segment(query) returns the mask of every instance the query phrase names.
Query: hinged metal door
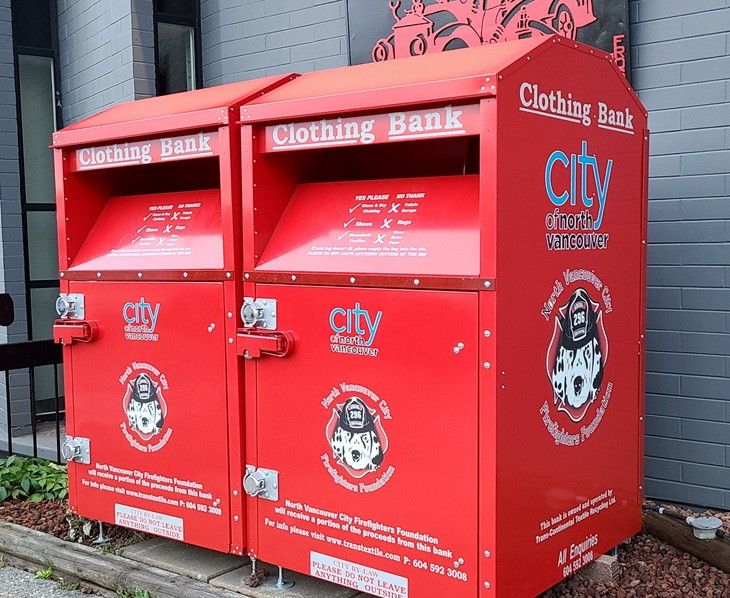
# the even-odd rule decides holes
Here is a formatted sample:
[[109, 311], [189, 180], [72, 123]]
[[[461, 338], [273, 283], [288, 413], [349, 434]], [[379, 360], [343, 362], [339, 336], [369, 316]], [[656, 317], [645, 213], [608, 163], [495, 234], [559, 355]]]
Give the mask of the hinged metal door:
[[[477, 293], [257, 285], [258, 296], [277, 300], [277, 330], [291, 334], [296, 342], [292, 353], [282, 358], [264, 355], [257, 359], [257, 430], [258, 462], [252, 465], [277, 472], [277, 501], [269, 496], [249, 499], [249, 506], [257, 511], [257, 541], [250, 547], [260, 558], [334, 582], [383, 596], [474, 596], [477, 571], [477, 303]], [[252, 488], [264, 487], [263, 475], [248, 481]]]
[[72, 292], [85, 295], [85, 320], [96, 328], [97, 334], [90, 342], [73, 342], [71, 348], [70, 383], [73, 420], [68, 422], [69, 434], [88, 439], [88, 465], [79, 458], [69, 465], [72, 483], [71, 508], [84, 516], [227, 552], [230, 546], [227, 418], [223, 283], [153, 283], [82, 282], [70, 284]]

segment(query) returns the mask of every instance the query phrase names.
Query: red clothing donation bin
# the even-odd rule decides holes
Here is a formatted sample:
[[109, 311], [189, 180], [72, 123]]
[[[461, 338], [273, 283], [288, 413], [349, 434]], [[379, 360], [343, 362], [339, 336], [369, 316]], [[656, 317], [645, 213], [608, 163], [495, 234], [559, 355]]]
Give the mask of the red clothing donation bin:
[[61, 294], [56, 305], [60, 316], [54, 327], [55, 340], [64, 344], [67, 435], [62, 451], [69, 462], [70, 509], [84, 516], [226, 552], [241, 553], [244, 545], [241, 475], [242, 409], [240, 369], [234, 341], [241, 294], [241, 268], [240, 129], [234, 125], [241, 104], [287, 81], [288, 75], [119, 105], [54, 134], [60, 253]]
[[[500, 596], [506, 598], [533, 597], [637, 532], [641, 526], [647, 130], [645, 111], [605, 52], [552, 36], [421, 57], [306, 74], [241, 107], [243, 184], [243, 322], [248, 338], [244, 353], [246, 505], [248, 555], [378, 596], [404, 598]], [[270, 351], [250, 350], [253, 337]]]

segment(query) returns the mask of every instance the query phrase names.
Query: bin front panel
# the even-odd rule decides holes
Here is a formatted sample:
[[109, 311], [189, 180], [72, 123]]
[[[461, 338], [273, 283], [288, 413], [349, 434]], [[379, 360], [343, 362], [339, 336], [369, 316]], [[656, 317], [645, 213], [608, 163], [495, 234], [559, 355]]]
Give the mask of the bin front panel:
[[302, 184], [296, 190], [256, 268], [266, 271], [291, 271], [343, 273], [420, 274], [462, 276], [479, 275], [479, 232], [478, 175]]
[[297, 342], [293, 353], [285, 358], [263, 357], [257, 363], [258, 467], [278, 471], [278, 501], [256, 499], [259, 546], [250, 546], [261, 559], [382, 597], [475, 596], [477, 569], [477, 293], [258, 285], [257, 296], [277, 299], [278, 329], [291, 331]]
[[171, 269], [184, 270], [203, 269], [218, 269], [223, 267], [223, 247], [221, 221], [220, 193], [217, 189], [176, 193], [141, 195], [110, 198], [69, 269], [74, 270], [126, 270], [135, 269], [150, 270]]
[[226, 552], [230, 548], [225, 356], [223, 283], [138, 283], [91, 282], [70, 284], [70, 292], [83, 294], [87, 321], [96, 322], [99, 332], [96, 341], [72, 344], [71, 388], [74, 420], [68, 425], [74, 436], [89, 439], [91, 464], [71, 463], [69, 469], [72, 484], [71, 507], [83, 516]]

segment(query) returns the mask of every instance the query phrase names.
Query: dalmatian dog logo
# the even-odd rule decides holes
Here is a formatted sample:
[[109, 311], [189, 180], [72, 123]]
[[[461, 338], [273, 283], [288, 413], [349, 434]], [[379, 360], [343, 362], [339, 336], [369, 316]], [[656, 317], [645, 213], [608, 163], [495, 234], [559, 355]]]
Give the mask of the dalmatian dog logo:
[[343, 404], [336, 404], [326, 428], [326, 435], [334, 457], [341, 466], [354, 478], [361, 478], [371, 472], [375, 472], [381, 465], [388, 448], [388, 438], [382, 425], [381, 419], [374, 409], [369, 408], [361, 397], [354, 395], [348, 398]]
[[608, 356], [608, 339], [605, 331], [602, 311], [599, 303], [593, 301], [587, 291], [580, 286], [571, 295], [567, 303], [560, 307], [554, 321], [554, 329], [547, 353], [546, 364], [547, 375], [552, 385], [554, 402], [558, 410], [563, 412], [574, 422], [580, 422], [584, 417], [589, 407], [598, 397], [604, 375], [604, 371]]
[[147, 441], [160, 433], [163, 428], [167, 411], [167, 405], [162, 394], [162, 388], [147, 373], [143, 372], [128, 381], [123, 402], [123, 406], [126, 414], [129, 426], [142, 440]]

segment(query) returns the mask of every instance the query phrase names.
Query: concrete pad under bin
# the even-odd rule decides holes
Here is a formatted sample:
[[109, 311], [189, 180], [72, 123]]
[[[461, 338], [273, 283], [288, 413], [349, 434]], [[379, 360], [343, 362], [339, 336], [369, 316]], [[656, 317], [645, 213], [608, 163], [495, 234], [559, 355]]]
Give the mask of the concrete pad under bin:
[[219, 552], [202, 548], [163, 538], [153, 538], [128, 547], [124, 549], [123, 556], [130, 559], [202, 581], [207, 582], [211, 579], [241, 567], [248, 562], [248, 558]]
[[257, 566], [257, 572], [264, 570], [268, 573], [266, 580], [260, 585], [256, 587], [249, 587], [243, 583], [252, 573], [252, 568], [250, 564], [210, 580], [211, 585], [240, 593], [253, 598], [344, 598], [367, 597], [358, 591], [284, 569], [284, 581], [294, 582], [293, 586], [287, 589], [280, 589], [276, 587], [278, 576], [278, 567], [258, 561]]

